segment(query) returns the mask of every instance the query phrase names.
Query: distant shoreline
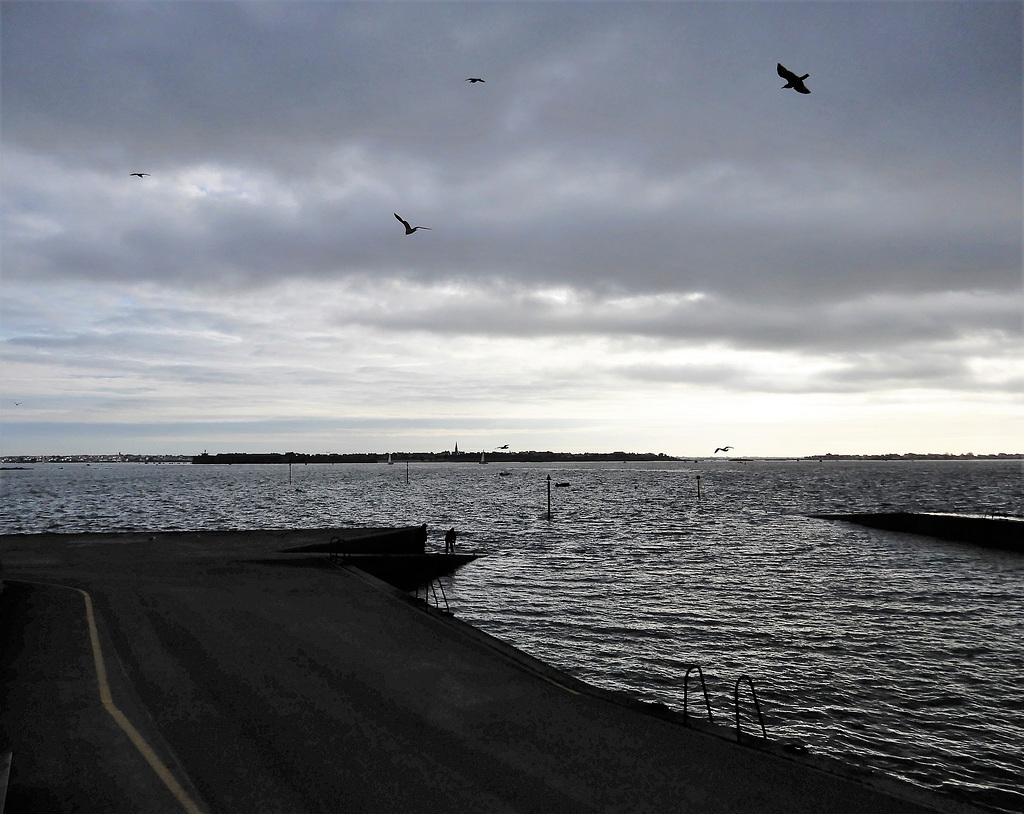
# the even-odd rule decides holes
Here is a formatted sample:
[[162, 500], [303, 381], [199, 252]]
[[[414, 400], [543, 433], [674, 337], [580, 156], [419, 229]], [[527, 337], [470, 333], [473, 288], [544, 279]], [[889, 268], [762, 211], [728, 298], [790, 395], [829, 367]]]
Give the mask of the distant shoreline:
[[133, 454], [20, 455], [0, 457], [4, 469], [23, 468], [25, 464], [76, 463], [166, 463], [191, 464], [258, 464], [387, 463], [390, 457], [391, 463], [481, 463], [481, 455], [485, 455], [487, 463], [647, 462], [724, 461], [741, 462], [760, 461], [912, 461], [947, 460], [1024, 460], [1024, 453], [966, 454], [932, 453], [902, 453], [862, 455], [829, 453], [804, 456], [776, 456], [754, 457], [726, 456], [672, 456], [662, 453], [632, 453], [621, 451], [606, 453], [574, 453], [543, 451], [446, 452], [428, 452], [354, 453], [227, 453], [191, 455]]

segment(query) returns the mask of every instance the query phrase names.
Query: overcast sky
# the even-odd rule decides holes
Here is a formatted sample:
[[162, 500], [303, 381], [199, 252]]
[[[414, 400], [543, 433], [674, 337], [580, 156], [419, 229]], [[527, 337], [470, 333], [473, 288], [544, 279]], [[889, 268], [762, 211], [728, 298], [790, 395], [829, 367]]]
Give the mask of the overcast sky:
[[[1020, 451], [1024, 446], [1022, 414], [1022, 5], [1018, 2], [627, 2], [623, 3], [5, 2], [2, 8], [2, 453], [294, 451], [298, 452], [475, 449], [660, 452], [695, 457], [728, 443], [740, 455]], [[809, 96], [782, 89], [777, 62], [808, 78]], [[433, 229], [406, 236], [392, 213]]]

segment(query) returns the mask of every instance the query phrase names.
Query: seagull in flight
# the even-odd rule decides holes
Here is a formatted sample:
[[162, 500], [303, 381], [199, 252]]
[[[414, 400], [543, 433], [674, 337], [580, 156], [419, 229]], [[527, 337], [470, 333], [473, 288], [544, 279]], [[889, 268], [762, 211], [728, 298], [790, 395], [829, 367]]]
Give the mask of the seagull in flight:
[[798, 76], [784, 67], [781, 63], [777, 63], [777, 74], [788, 82], [782, 89], [787, 89], [791, 88], [802, 94], [809, 94], [810, 92], [802, 82], [809, 77], [809, 74]]
[[394, 213], [394, 217], [398, 220], [404, 225], [405, 229], [405, 234], [408, 235], [413, 234], [417, 229], [431, 230], [431, 227], [426, 227], [420, 226], [412, 227], [409, 223], [396, 213]]
[[721, 451], [726, 451], [726, 452], [732, 449], [734, 447], [730, 446], [723, 446], [725, 447], [720, 447], [716, 448], [714, 452], [716, 454]]
[[509, 444], [505, 444], [494, 449], [499, 450], [505, 449], [505, 450], [509, 449]]
[[481, 78], [475, 77], [470, 77], [472, 78], [468, 78], [464, 81], [467, 81], [471, 83], [485, 83], [485, 80]]
[[150, 175], [149, 173], [133, 172], [135, 173], [131, 173], [129, 177], [136, 176], [134, 177], [139, 177], [140, 179], [146, 177]]

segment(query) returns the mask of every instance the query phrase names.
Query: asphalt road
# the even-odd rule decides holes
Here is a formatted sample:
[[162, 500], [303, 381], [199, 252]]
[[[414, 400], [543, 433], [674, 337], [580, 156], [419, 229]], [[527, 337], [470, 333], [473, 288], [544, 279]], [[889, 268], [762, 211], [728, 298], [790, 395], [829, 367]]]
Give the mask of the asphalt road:
[[[0, 601], [0, 753], [10, 749], [14, 755], [4, 812], [88, 812], [92, 811], [183, 812], [181, 803], [155, 773], [124, 730], [101, 704], [83, 595], [67, 588], [7, 582]], [[189, 784], [149, 718], [124, 683], [122, 674], [115, 672], [112, 689], [122, 707], [155, 748], [165, 766], [171, 766]]]

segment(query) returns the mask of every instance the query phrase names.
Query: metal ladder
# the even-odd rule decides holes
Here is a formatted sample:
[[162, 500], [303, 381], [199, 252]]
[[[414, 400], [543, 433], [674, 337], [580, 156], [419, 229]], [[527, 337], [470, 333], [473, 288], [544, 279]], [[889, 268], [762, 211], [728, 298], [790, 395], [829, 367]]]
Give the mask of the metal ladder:
[[342, 541], [339, 537], [335, 536], [331, 538], [329, 545], [329, 552], [328, 556], [330, 561], [336, 563], [339, 558], [343, 560], [348, 558], [348, 554], [344, 552], [339, 553], [338, 549]]
[[702, 669], [699, 665], [688, 665], [684, 678], [684, 707], [683, 712], [684, 722], [688, 723], [688, 684], [691, 671], [696, 670], [699, 677], [703, 693], [709, 722], [713, 723], [710, 701]]
[[767, 740], [768, 738], [761, 709], [754, 685], [749, 676], [743, 675], [736, 680], [734, 688], [735, 721], [737, 742], [741, 742], [740, 709], [740, 685], [744, 680], [748, 684], [754, 704], [764, 739]]
[[[420, 588], [423, 588], [424, 595], [422, 599], [424, 605], [429, 606], [431, 595], [433, 598], [433, 605], [437, 610], [450, 615], [452, 614], [443, 586], [439, 578], [434, 577], [429, 583], [416, 587], [414, 595], [416, 599], [420, 599]], [[444, 605], [444, 609], [442, 610], [438, 596], [437, 589], [440, 588], [440, 595]]]
[[[744, 682], [749, 686], [751, 695], [763, 738], [768, 739], [763, 716], [758, 697], [753, 682], [749, 676], [741, 675], [734, 684], [734, 705], [736, 740], [740, 743], [742, 739], [742, 732], [740, 718], [740, 685]], [[692, 664], [687, 666], [684, 676], [683, 722], [689, 724], [689, 684], [690, 674], [695, 671], [700, 681], [709, 723], [714, 723], [708, 691], [702, 669], [700, 665]]]

